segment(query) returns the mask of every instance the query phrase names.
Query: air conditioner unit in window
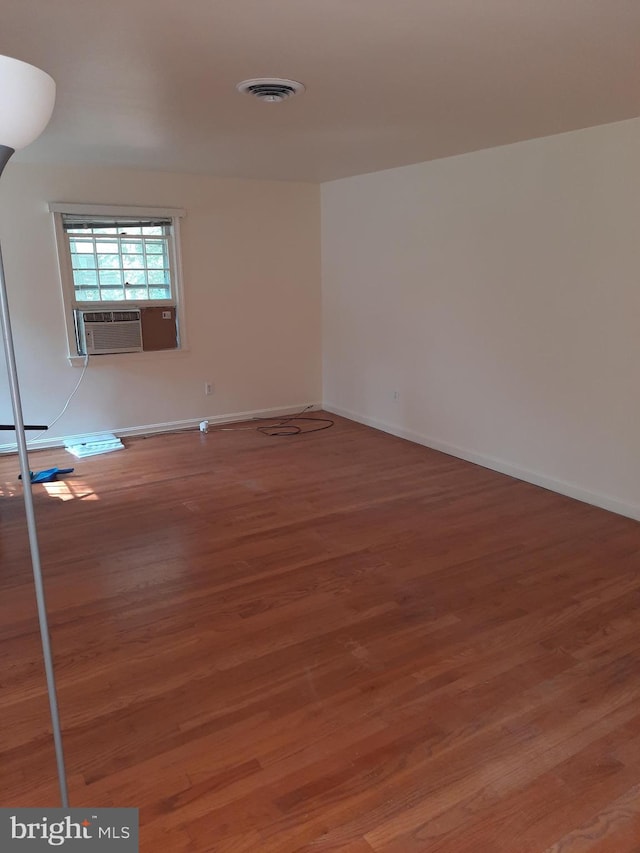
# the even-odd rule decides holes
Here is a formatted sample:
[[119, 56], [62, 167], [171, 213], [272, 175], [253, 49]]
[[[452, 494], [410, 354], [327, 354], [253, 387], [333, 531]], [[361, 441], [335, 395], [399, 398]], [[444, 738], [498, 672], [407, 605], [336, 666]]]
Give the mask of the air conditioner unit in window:
[[141, 320], [141, 313], [139, 309], [130, 309], [126, 310], [76, 310], [75, 315], [79, 349], [83, 354], [92, 355], [116, 353], [138, 352], [143, 350]]

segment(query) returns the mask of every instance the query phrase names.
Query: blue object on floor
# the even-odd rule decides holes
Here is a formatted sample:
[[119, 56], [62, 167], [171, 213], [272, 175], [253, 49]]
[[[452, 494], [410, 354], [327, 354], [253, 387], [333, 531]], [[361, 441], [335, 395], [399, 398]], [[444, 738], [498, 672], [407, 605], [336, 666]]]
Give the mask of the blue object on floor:
[[[56, 481], [59, 474], [68, 474], [73, 472], [75, 468], [60, 469], [56, 467], [35, 473], [30, 471], [31, 481], [33, 483], [47, 483]], [[22, 479], [21, 474], [18, 479]]]

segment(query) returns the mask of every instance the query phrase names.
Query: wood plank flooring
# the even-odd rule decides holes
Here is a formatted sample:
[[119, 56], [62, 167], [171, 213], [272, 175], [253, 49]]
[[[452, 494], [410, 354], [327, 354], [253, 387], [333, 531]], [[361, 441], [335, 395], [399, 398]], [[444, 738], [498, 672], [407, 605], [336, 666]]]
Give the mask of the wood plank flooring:
[[[329, 851], [379, 853], [638, 853], [640, 846], [640, 524], [336, 417], [334, 429], [292, 438], [270, 438], [253, 431], [189, 433], [128, 440], [126, 451], [76, 462], [60, 449], [31, 455], [34, 469], [75, 464], [76, 472], [59, 484], [34, 488], [73, 806], [139, 806], [143, 853], [216, 853]], [[54, 760], [16, 458], [3, 457], [0, 464], [0, 804], [17, 806], [57, 805]]]

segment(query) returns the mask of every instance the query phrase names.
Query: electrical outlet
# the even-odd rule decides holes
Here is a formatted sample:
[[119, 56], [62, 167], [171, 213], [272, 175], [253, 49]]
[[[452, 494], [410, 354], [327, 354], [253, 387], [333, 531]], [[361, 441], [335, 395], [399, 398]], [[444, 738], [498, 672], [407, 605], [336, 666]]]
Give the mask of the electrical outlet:
[[205, 395], [212, 395], [213, 393], [213, 384], [210, 382], [205, 382]]

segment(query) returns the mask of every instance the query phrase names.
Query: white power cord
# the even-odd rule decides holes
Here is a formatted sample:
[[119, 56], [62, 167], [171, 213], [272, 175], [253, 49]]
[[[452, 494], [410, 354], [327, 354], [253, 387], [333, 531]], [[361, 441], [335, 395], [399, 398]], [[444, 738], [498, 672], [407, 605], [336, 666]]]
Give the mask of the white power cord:
[[62, 409], [56, 418], [48, 425], [48, 429], [42, 431], [34, 437], [30, 439], [28, 443], [30, 443], [39, 439], [54, 426], [56, 425], [66, 412], [71, 402], [78, 390], [86, 373], [89, 363], [89, 355], [86, 353], [83, 369], [76, 385], [72, 391]]

